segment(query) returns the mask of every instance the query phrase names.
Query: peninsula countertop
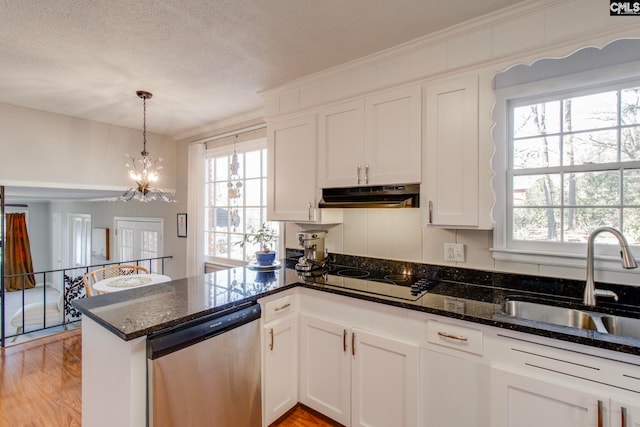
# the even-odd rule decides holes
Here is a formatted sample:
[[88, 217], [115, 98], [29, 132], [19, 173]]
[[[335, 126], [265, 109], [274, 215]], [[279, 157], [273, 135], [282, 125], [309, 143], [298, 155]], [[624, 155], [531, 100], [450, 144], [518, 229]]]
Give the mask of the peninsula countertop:
[[[415, 301], [411, 301], [343, 289], [307, 282], [283, 262], [282, 268], [268, 271], [257, 271], [249, 267], [239, 267], [110, 294], [76, 300], [72, 303], [82, 314], [90, 318], [125, 341], [144, 336], [205, 316], [251, 302], [263, 297], [298, 286], [404, 308], [548, 337], [595, 347], [632, 354], [640, 353], [640, 340], [588, 330], [554, 325], [541, 322], [510, 318], [501, 312], [502, 302], [507, 298], [552, 298], [552, 296], [541, 296], [526, 292], [489, 286], [447, 281], [441, 283]], [[573, 300], [554, 297], [554, 303], [570, 306], [580, 303]], [[446, 303], [452, 299], [464, 303], [464, 309], [460, 311], [460, 305]], [[640, 312], [625, 312], [625, 316], [640, 317]]]

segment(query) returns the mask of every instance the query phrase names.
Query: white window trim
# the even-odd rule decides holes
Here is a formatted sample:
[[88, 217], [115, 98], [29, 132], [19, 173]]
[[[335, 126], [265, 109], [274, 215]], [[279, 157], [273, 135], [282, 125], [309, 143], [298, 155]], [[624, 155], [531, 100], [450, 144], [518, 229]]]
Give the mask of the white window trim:
[[[632, 81], [638, 80], [638, 69], [640, 62], [636, 61], [618, 66], [605, 68], [499, 89], [495, 91], [495, 103], [492, 114], [494, 119], [493, 138], [495, 145], [495, 151], [492, 164], [495, 174], [493, 180], [493, 187], [495, 195], [494, 216], [496, 223], [493, 233], [492, 257], [497, 261], [531, 264], [554, 267], [562, 267], [584, 269], [586, 265], [586, 243], [568, 243], [558, 244], [557, 250], [537, 249], [532, 245], [510, 243], [507, 231], [507, 222], [509, 218], [507, 211], [507, 167], [510, 155], [508, 140], [508, 104], [510, 100], [541, 96], [548, 93], [585, 89], [594, 86], [603, 86], [614, 81], [617, 85], [625, 80]], [[616, 277], [627, 277], [635, 284], [638, 280], [638, 270], [630, 270], [626, 273], [622, 270], [619, 257], [612, 254], [618, 247], [611, 245], [598, 245], [596, 239], [596, 269], [603, 272], [615, 272]], [[640, 247], [635, 246], [631, 249], [636, 258], [640, 259]], [[599, 280], [608, 280], [606, 274]]]
[[[239, 153], [243, 153], [253, 151], [267, 149], [267, 137], [259, 137], [254, 140], [241, 142], [235, 144], [231, 144], [205, 149], [203, 161], [208, 158], [227, 155], [231, 155], [234, 150]], [[221, 267], [239, 267], [247, 265], [247, 262], [234, 259], [217, 257], [208, 255], [204, 255], [205, 264], [212, 268]], [[278, 224], [279, 246], [276, 250], [280, 256], [284, 253], [284, 229], [283, 225], [280, 221]], [[204, 187], [204, 179], [203, 181], [203, 189]], [[204, 213], [204, 205], [203, 210]], [[203, 251], [204, 254], [204, 246]]]

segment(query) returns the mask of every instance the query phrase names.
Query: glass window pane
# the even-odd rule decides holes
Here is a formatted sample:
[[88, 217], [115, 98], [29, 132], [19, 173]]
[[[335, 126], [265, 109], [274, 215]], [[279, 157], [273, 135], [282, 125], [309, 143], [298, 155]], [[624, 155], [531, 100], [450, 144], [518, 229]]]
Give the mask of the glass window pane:
[[551, 137], [514, 140], [514, 154], [513, 165], [514, 169], [536, 168], [556, 166], [560, 166], [560, 137], [556, 136], [549, 136]]
[[514, 138], [518, 138], [553, 133], [558, 133], [560, 130], [560, 101], [551, 101], [549, 102], [535, 104], [514, 108], [513, 115], [513, 134]]
[[259, 229], [262, 223], [260, 213], [260, 208], [246, 208], [246, 221], [247, 231]]
[[513, 240], [541, 241], [560, 241], [560, 230], [561, 218], [560, 209], [546, 208], [514, 208], [513, 213]]
[[615, 162], [617, 161], [617, 132], [613, 130], [601, 131], [571, 134], [565, 137], [564, 146], [564, 165], [578, 165]]
[[213, 181], [215, 177], [214, 173], [215, 169], [214, 164], [215, 166], [215, 159], [214, 159], [209, 158], [205, 160], [205, 182], [209, 182]]
[[640, 205], [640, 170], [635, 169], [633, 170], [626, 170], [623, 172], [624, 180], [624, 197], [623, 201], [625, 205]]
[[220, 182], [215, 184], [215, 206], [229, 206], [228, 189], [228, 182]]
[[261, 180], [259, 179], [246, 180], [246, 191], [245, 206], [260, 206], [261, 202], [261, 193], [260, 195], [261, 187]]
[[567, 99], [564, 103], [564, 129], [566, 132], [617, 126], [617, 91], [611, 91]]
[[215, 158], [215, 181], [224, 181], [228, 180], [229, 172], [229, 163], [230, 161], [229, 156], [223, 156]]
[[250, 178], [255, 178], [260, 177], [261, 173], [261, 160], [260, 151], [252, 151], [245, 154], [245, 161], [246, 167], [245, 178], [249, 179]]
[[605, 171], [603, 172], [592, 172], [565, 174], [565, 181], [564, 196], [566, 205], [579, 206], [599, 206], [618, 205], [620, 198], [619, 171]]
[[640, 124], [640, 87], [623, 89], [621, 92], [621, 122], [623, 125]]
[[227, 257], [229, 249], [228, 240], [227, 234], [223, 233], [215, 233], [215, 245], [214, 256], [223, 257]]
[[628, 243], [632, 245], [636, 245], [640, 244], [640, 208], [627, 208], [623, 209], [623, 213], [624, 223], [622, 232], [627, 239]]
[[560, 182], [560, 174], [550, 174], [546, 175], [535, 175], [515, 176], [513, 179], [513, 202], [514, 206], [555, 206], [560, 205], [560, 193], [561, 187]]
[[[575, 217], [572, 225], [569, 221], [569, 209], [565, 213], [565, 240], [570, 241], [582, 241], [586, 242], [590, 233], [595, 229], [602, 226], [610, 226], [615, 228], [619, 228], [619, 209], [613, 208], [575, 208], [573, 211]], [[598, 243], [607, 243], [608, 239], [613, 238], [612, 243], [617, 241], [614, 236], [604, 232], [597, 240]]]
[[633, 126], [635, 127], [626, 128], [622, 129], [621, 134], [621, 161], [633, 161], [640, 160], [640, 126]]

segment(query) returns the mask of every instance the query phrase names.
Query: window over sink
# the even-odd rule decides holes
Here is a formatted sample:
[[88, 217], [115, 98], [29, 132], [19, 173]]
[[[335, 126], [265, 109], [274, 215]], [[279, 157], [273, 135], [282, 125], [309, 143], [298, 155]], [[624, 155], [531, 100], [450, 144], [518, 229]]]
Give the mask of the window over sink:
[[[637, 48], [638, 40], [617, 41], [603, 49], [586, 49], [564, 59], [546, 59], [530, 66], [519, 66], [496, 77], [496, 107], [494, 111], [496, 152], [494, 159], [496, 200], [496, 228], [494, 232], [494, 255], [495, 259], [539, 264], [584, 267], [587, 237], [595, 228], [607, 225], [621, 230], [631, 245], [640, 245], [640, 80], [637, 73], [640, 58], [624, 58], [630, 43]], [[599, 256], [615, 258], [615, 270], [619, 270], [618, 249], [614, 236], [603, 236], [597, 242]], [[587, 64], [588, 71], [575, 72]]]

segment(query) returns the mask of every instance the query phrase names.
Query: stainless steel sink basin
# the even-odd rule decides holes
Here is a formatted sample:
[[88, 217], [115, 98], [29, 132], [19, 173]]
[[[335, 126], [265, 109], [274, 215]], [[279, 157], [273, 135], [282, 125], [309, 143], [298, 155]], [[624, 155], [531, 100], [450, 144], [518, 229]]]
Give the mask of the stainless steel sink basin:
[[619, 316], [602, 315], [601, 318], [602, 322], [608, 333], [631, 338], [640, 339], [640, 319], [631, 318]]
[[525, 301], [513, 300], [506, 300], [503, 306], [503, 313], [516, 318], [544, 322], [562, 326], [592, 330], [598, 330], [597, 325], [593, 318], [589, 313], [578, 310]]
[[518, 319], [523, 319], [548, 323], [563, 326], [595, 331], [640, 340], [640, 319], [606, 314], [602, 313], [574, 309], [526, 301], [507, 299], [502, 306], [502, 314]]

